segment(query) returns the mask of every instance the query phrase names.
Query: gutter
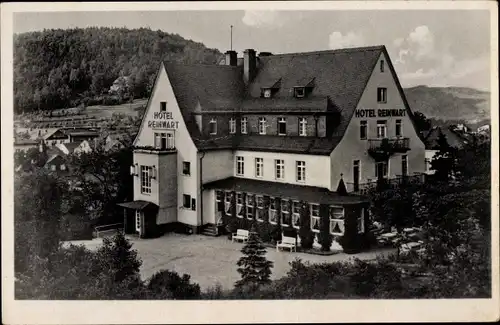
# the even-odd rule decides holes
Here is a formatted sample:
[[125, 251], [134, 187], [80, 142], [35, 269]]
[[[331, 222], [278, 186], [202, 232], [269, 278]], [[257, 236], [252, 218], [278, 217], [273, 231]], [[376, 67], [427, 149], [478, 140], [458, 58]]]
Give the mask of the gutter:
[[202, 162], [205, 155], [205, 152], [203, 151], [201, 156], [200, 157], [200, 169], [199, 167], [200, 173], [200, 197], [199, 202], [200, 214], [200, 218], [201, 226], [203, 226], [203, 184], [202, 177], [203, 173]]

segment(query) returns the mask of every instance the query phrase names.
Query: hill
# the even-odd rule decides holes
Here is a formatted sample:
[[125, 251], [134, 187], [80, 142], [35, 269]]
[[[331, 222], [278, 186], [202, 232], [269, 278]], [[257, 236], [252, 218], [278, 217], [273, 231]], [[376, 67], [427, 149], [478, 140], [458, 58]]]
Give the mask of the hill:
[[454, 121], [461, 121], [470, 124], [477, 124], [490, 120], [490, 93], [470, 88], [460, 87], [439, 87], [418, 86], [404, 89], [404, 91], [412, 111], [418, 111], [435, 120]]
[[[102, 28], [93, 27], [86, 28], [47, 30], [14, 35], [14, 107], [16, 112], [39, 110], [51, 110], [82, 105], [123, 103], [124, 97], [141, 98], [147, 97], [160, 61], [165, 60], [186, 63], [216, 63], [221, 56], [219, 50], [206, 48], [203, 44], [185, 39], [178, 35], [148, 29]], [[128, 90], [116, 98], [109, 98], [108, 92], [114, 81], [121, 76], [126, 77]]]

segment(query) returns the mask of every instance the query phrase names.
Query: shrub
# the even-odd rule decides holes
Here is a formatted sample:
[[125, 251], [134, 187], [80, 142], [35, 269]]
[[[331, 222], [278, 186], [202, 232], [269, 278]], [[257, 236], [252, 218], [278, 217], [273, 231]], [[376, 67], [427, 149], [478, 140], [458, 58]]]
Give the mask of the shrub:
[[151, 277], [147, 285], [148, 290], [152, 293], [153, 297], [157, 299], [200, 299], [200, 287], [198, 284], [190, 282], [190, 276], [185, 274], [181, 277], [175, 271], [164, 270], [156, 273]]
[[205, 300], [217, 300], [224, 299], [225, 296], [225, 292], [223, 291], [222, 287], [218, 282], [215, 286], [211, 287], [209, 287], [206, 291], [202, 293], [201, 298]]

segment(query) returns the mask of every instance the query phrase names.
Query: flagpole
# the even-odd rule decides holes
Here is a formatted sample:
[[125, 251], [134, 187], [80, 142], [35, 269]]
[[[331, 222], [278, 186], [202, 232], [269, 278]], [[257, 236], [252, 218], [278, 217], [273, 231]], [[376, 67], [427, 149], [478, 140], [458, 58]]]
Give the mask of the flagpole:
[[232, 33], [233, 25], [230, 25], [230, 50], [234, 49], [233, 48], [232, 39]]

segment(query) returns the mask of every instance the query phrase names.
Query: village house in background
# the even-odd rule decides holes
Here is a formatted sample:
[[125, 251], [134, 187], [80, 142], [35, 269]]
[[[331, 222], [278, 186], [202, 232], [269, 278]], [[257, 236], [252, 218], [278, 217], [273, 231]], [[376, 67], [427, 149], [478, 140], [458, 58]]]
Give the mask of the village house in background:
[[179, 225], [188, 226], [194, 233], [217, 234], [225, 217], [254, 220], [298, 229], [302, 215], [310, 219], [311, 230], [317, 234], [321, 223], [328, 222], [331, 235], [341, 236], [347, 233], [361, 239], [369, 229], [368, 199], [361, 195], [366, 188], [378, 180], [421, 178], [425, 170], [426, 149], [412, 121], [413, 116], [385, 46], [375, 46], [329, 51], [272, 55], [263, 51], [257, 56], [254, 49], [246, 49], [241, 60], [235, 51], [229, 51], [219, 65], [182, 65], [164, 62], [160, 66], [134, 146], [132, 173], [134, 180], [134, 201], [123, 203], [125, 232], [145, 237], [155, 236]]

